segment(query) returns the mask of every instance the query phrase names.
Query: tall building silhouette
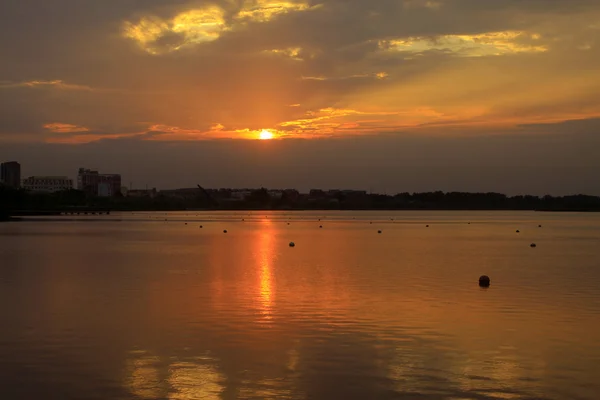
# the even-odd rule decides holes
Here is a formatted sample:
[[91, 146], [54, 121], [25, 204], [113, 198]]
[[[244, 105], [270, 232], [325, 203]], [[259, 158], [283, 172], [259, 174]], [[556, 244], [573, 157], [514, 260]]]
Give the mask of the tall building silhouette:
[[7, 186], [15, 188], [19, 188], [21, 185], [21, 167], [19, 163], [14, 161], [9, 162], [5, 162], [0, 165], [0, 181]]
[[121, 175], [117, 174], [101, 174], [97, 171], [84, 168], [80, 168], [78, 172], [77, 181], [77, 189], [86, 192], [88, 195], [104, 197], [111, 197], [120, 193], [121, 187]]

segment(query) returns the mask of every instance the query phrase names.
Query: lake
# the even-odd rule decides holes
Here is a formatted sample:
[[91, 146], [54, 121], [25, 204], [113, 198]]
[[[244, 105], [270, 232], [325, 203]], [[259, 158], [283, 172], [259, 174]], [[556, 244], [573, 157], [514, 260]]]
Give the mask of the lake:
[[[0, 390], [4, 399], [449, 399], [599, 399], [600, 389], [600, 214], [511, 212], [220, 212], [126, 213], [103, 216], [51, 218], [0, 224]], [[477, 278], [489, 274], [492, 286], [480, 289]]]

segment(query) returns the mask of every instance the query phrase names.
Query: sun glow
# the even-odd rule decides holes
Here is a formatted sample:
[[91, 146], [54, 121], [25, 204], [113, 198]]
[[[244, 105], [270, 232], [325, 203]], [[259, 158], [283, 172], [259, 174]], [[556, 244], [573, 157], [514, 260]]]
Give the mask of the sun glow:
[[259, 134], [259, 139], [262, 140], [269, 140], [274, 138], [274, 137], [273, 133], [267, 130], [261, 130]]

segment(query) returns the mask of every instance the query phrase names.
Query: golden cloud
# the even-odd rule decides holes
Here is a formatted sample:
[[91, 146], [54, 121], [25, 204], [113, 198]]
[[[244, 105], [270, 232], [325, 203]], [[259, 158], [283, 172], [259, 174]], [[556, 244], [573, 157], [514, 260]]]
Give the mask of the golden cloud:
[[299, 47], [291, 47], [292, 48], [266, 50], [262, 53], [286, 57], [297, 61], [302, 61], [303, 59], [301, 56], [303, 49]]
[[352, 75], [335, 77], [319, 76], [302, 76], [300, 80], [326, 81], [331, 80], [343, 80], [361, 78], [386, 79], [389, 75], [389, 74], [385, 72], [379, 72], [375, 73], [371, 73], [357, 74]]
[[426, 0], [404, 0], [403, 3], [404, 8], [408, 9], [415, 8], [426, 8], [434, 10], [440, 9], [442, 5], [442, 1]]
[[136, 23], [128, 21], [124, 23], [123, 30], [124, 36], [137, 42], [140, 47], [151, 54], [158, 55], [178, 50], [190, 45], [213, 41], [219, 38], [222, 33], [229, 29], [225, 22], [223, 10], [216, 6], [210, 6], [205, 8], [192, 10], [178, 14], [170, 20], [166, 20], [153, 16], [144, 17]]
[[[255, 140], [261, 138], [261, 133], [266, 129], [251, 129], [247, 128], [241, 129], [226, 129], [224, 125], [217, 123], [206, 129], [191, 129], [161, 124], [152, 125], [147, 129], [151, 132], [160, 132], [160, 134], [149, 136], [147, 140], [154, 141], [190, 141], [216, 139], [240, 139]], [[273, 136], [273, 138], [278, 138], [286, 136], [288, 132], [275, 129], [267, 129]]]
[[62, 137], [52, 137], [45, 140], [46, 143], [63, 144], [73, 144], [71, 145], [86, 144], [96, 142], [104, 140], [110, 140], [128, 138], [134, 137], [140, 135], [140, 133], [125, 133], [121, 134], [95, 134], [77, 135]]
[[[136, 22], [126, 21], [123, 26], [123, 36], [136, 42], [142, 49], [151, 54], [158, 55], [176, 51], [189, 46], [213, 41], [219, 38], [223, 33], [247, 22], [267, 22], [280, 15], [310, 9], [309, 5], [305, 3], [286, 1], [258, 0], [245, 3], [238, 13], [234, 15], [232, 21], [225, 21], [225, 11], [216, 5], [212, 5], [202, 8], [189, 10], [178, 14], [170, 19], [165, 19], [155, 16], [145, 16]], [[272, 50], [285, 55], [299, 54], [299, 49]]]
[[305, 11], [311, 8], [307, 3], [284, 1], [260, 0], [254, 1], [246, 1], [245, 5], [233, 19], [240, 21], [266, 22], [277, 16], [291, 12]]
[[501, 32], [491, 32], [472, 35], [446, 35], [434, 37], [415, 37], [379, 42], [380, 48], [387, 51], [394, 51], [412, 53], [422, 53], [433, 50], [449, 52], [459, 56], [468, 57], [494, 56], [521, 53], [539, 53], [548, 51], [548, 47], [537, 42], [541, 39], [541, 35], [535, 33], [531, 34], [521, 31], [503, 31]]
[[44, 125], [44, 128], [54, 133], [74, 133], [89, 132], [90, 130], [89, 128], [82, 126], [75, 125], [71, 124], [61, 123], [49, 123]]
[[76, 90], [89, 91], [93, 90], [91, 87], [82, 85], [69, 84], [61, 80], [29, 80], [31, 81], [0, 83], [0, 88], [37, 88], [50, 87], [63, 90]]
[[[299, 134], [309, 132], [321, 134], [331, 134], [350, 129], [358, 129], [363, 121], [356, 120], [356, 117], [364, 118], [365, 117], [387, 117], [400, 115], [398, 112], [368, 112], [351, 109], [344, 109], [329, 107], [314, 111], [310, 111], [306, 112], [306, 118], [282, 122], [278, 126], [287, 129], [292, 133]], [[379, 119], [367, 121], [370, 122], [379, 122]]]

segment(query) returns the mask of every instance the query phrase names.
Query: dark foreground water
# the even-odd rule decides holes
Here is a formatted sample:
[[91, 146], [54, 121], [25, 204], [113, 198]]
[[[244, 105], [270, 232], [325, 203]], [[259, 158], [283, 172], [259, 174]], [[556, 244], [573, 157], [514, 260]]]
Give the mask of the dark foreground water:
[[[0, 399], [381, 399], [600, 399], [600, 214], [411, 212], [311, 213], [210, 213], [183, 213], [117, 214], [76, 221], [0, 223]], [[493, 283], [489, 289], [478, 288], [479, 275], [490, 274]]]

